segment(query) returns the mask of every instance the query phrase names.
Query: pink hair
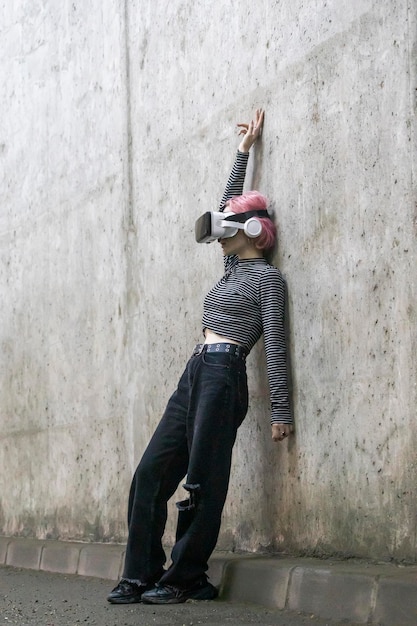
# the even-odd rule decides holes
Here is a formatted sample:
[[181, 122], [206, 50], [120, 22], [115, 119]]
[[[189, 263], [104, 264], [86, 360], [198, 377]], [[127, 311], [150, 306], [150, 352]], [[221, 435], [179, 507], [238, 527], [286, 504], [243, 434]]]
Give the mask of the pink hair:
[[[236, 214], [258, 209], [266, 210], [268, 205], [268, 200], [264, 195], [257, 191], [249, 191], [239, 196], [233, 196], [226, 204], [226, 210], [230, 209], [230, 211]], [[275, 246], [277, 235], [276, 227], [272, 220], [268, 218], [258, 218], [262, 226], [262, 232], [254, 241], [257, 248], [261, 250], [269, 250]]]

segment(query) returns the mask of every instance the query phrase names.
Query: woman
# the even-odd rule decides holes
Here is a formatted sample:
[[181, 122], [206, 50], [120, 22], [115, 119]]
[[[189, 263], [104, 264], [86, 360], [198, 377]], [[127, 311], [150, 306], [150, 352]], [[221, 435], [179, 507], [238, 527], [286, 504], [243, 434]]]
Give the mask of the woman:
[[[264, 336], [272, 410], [272, 440], [281, 441], [291, 433], [291, 424], [286, 375], [286, 356], [283, 321], [284, 313], [284, 284], [280, 272], [265, 261], [264, 253], [275, 245], [276, 229], [266, 212], [266, 198], [257, 192], [242, 193], [249, 151], [259, 134], [263, 123], [263, 112], [257, 109], [255, 120], [239, 126], [243, 135], [219, 210], [238, 215], [234, 220], [258, 219], [262, 227], [259, 236], [246, 236], [243, 225], [219, 238], [225, 260], [225, 275], [205, 297], [203, 319], [205, 342], [197, 346], [134, 475], [130, 492], [128, 511], [128, 536], [123, 577], [107, 598], [110, 603], [121, 604], [141, 602], [157, 604], [179, 603], [191, 599], [215, 599], [218, 590], [206, 580], [207, 561], [215, 547], [220, 527], [220, 521], [228, 487], [232, 451], [237, 431], [247, 412], [248, 398], [245, 359], [263, 332]], [[178, 503], [178, 518], [175, 544], [172, 551], [172, 565], [164, 571], [165, 554], [161, 543], [167, 517], [167, 502], [185, 475], [188, 498]]]

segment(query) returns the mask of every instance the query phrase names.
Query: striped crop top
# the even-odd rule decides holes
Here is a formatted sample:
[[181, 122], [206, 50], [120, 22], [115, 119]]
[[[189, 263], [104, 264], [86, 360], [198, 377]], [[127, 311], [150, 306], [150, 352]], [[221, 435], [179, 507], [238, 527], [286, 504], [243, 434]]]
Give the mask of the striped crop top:
[[[208, 328], [218, 334], [236, 341], [245, 347], [249, 353], [263, 333], [264, 337], [271, 405], [271, 423], [291, 423], [292, 419], [289, 404], [287, 377], [286, 344], [284, 326], [285, 290], [284, 280], [279, 270], [271, 265], [264, 258], [240, 259], [234, 255], [225, 257], [225, 274], [205, 296], [202, 322], [204, 328]], [[242, 194], [249, 153], [238, 152], [220, 206], [233, 196]]]

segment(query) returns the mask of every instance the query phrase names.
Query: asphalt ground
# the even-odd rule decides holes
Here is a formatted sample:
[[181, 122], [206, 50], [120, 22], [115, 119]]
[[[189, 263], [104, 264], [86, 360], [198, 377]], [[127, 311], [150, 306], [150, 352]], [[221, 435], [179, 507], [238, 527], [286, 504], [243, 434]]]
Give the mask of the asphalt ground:
[[189, 601], [183, 604], [166, 606], [158, 606], [139, 604], [120, 606], [111, 605], [106, 600], [106, 596], [113, 586], [111, 581], [91, 577], [58, 574], [41, 571], [21, 569], [0, 565], [0, 625], [37, 626], [78, 626], [82, 624], [89, 626], [194, 626], [201, 624], [216, 626], [237, 625], [242, 626], [256, 624], [266, 626], [333, 626], [341, 623], [345, 626], [357, 626], [354, 622], [323, 619], [311, 614], [303, 614], [286, 610], [267, 609], [259, 606], [248, 606], [217, 599], [213, 601]]

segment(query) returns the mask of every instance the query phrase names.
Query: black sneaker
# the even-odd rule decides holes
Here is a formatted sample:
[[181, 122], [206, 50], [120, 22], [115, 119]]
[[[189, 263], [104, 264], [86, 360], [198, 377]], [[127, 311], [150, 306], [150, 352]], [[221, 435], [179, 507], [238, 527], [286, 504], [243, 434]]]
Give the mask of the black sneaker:
[[203, 582], [189, 589], [182, 589], [169, 585], [157, 585], [152, 589], [143, 593], [142, 596], [142, 602], [149, 604], [170, 604], [183, 603], [190, 599], [195, 600], [214, 600], [218, 595], [218, 591], [213, 585], [206, 581]]
[[114, 589], [110, 593], [107, 597], [108, 602], [115, 604], [123, 604], [138, 603], [142, 601], [141, 597], [143, 593], [153, 588], [155, 584], [137, 584], [122, 579]]

